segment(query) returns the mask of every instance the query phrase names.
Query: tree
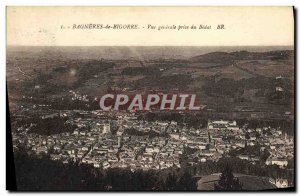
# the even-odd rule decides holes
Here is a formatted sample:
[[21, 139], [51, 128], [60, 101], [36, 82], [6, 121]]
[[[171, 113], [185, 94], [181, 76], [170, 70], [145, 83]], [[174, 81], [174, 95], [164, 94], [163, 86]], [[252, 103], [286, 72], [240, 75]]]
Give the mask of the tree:
[[196, 180], [193, 179], [191, 174], [187, 172], [184, 172], [180, 177], [178, 182], [177, 185], [177, 189], [180, 190], [197, 190]]
[[177, 178], [174, 173], [169, 173], [169, 174], [166, 179], [165, 182], [165, 189], [168, 190], [176, 190], [177, 184]]
[[218, 183], [214, 184], [215, 190], [242, 190], [242, 185], [239, 181], [238, 178], [235, 178], [232, 172], [232, 169], [227, 165], [224, 169], [221, 175], [220, 176]]

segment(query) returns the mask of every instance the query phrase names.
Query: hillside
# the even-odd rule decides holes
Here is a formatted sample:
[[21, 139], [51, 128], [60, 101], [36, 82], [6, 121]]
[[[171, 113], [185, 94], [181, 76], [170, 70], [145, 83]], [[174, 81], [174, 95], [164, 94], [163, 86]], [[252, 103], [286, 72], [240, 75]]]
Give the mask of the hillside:
[[[242, 189], [245, 190], [267, 190], [276, 189], [277, 187], [273, 184], [269, 182], [269, 178], [266, 177], [256, 176], [241, 174], [234, 173], [234, 176], [237, 177], [242, 185]], [[220, 173], [216, 173], [214, 174], [213, 174], [201, 177], [201, 178], [197, 183], [197, 189], [200, 190], [214, 190], [214, 184], [218, 182]]]
[[269, 60], [273, 61], [280, 60], [290, 60], [294, 58], [294, 52], [290, 50], [286, 50], [282, 51], [278, 50], [279, 51], [260, 52], [262, 53], [255, 52], [241, 51], [233, 52], [227, 53], [229, 52], [214, 52], [200, 55], [189, 58], [188, 61], [191, 63], [209, 63], [212, 65], [216, 64], [223, 65], [230, 65], [236, 61], [249, 60], [257, 60], [255, 61]]

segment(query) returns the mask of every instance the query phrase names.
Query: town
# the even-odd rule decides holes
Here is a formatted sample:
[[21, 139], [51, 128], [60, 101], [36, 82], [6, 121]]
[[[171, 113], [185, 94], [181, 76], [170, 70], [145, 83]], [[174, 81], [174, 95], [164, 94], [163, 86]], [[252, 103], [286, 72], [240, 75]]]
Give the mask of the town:
[[[52, 118], [56, 116], [63, 118], [68, 117], [67, 123], [78, 126], [73, 132], [63, 132], [47, 136], [29, 132], [35, 125], [31, 123], [30, 126], [20, 126], [17, 132], [13, 132], [13, 139], [14, 151], [21, 147], [26, 148], [29, 154], [33, 153], [37, 155], [49, 155], [52, 160], [59, 161], [64, 163], [77, 162], [81, 164], [88, 164], [92, 165], [96, 168], [108, 169], [109, 168], [129, 168], [133, 171], [140, 169], [145, 170], [153, 169], [157, 170], [172, 167], [180, 168], [183, 161], [189, 165], [193, 165], [210, 161], [217, 162], [221, 157], [234, 156], [240, 159], [249, 161], [251, 164], [276, 165], [282, 168], [287, 168], [289, 161], [293, 159], [294, 155], [294, 143], [293, 138], [285, 133], [279, 128], [261, 127], [262, 128], [251, 129], [246, 126], [239, 127], [235, 121], [218, 120], [208, 121], [206, 128], [198, 129], [186, 126], [179, 126], [176, 121], [158, 121], [150, 122], [138, 119], [137, 114], [130, 112], [120, 111], [107, 116], [107, 112], [101, 110], [91, 111], [75, 111], [65, 110], [53, 115], [43, 115], [42, 119]], [[258, 151], [242, 151], [248, 147], [258, 147]], [[262, 154], [266, 154], [265, 160], [260, 159]], [[184, 153], [186, 156], [186, 160], [181, 160]], [[190, 153], [185, 153], [189, 149]]]

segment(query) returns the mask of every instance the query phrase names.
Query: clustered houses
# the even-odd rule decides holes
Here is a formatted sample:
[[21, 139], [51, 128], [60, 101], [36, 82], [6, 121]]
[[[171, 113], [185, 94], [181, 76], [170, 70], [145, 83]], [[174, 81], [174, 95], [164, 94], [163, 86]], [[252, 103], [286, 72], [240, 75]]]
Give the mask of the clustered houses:
[[70, 90], [69, 93], [71, 94], [71, 98], [73, 101], [76, 100], [87, 102], [89, 101], [88, 95], [79, 94], [79, 93], [72, 90]]
[[[294, 143], [293, 138], [283, 134], [281, 130], [268, 127], [264, 127], [255, 129], [249, 129], [245, 127], [239, 128], [234, 121], [209, 121], [208, 128], [202, 129], [189, 128], [185, 126], [179, 126], [175, 121], [167, 122], [149, 122], [137, 119], [135, 115], [131, 113], [119, 113], [113, 118], [109, 117], [105, 119], [101, 111], [76, 111], [86, 117], [83, 118], [73, 115], [71, 111], [65, 111], [60, 114], [69, 117], [68, 123], [76, 124], [78, 128], [71, 133], [64, 133], [47, 136], [43, 136], [32, 133], [28, 130], [30, 126], [25, 129], [20, 127], [17, 132], [13, 132], [13, 143], [15, 148], [21, 145], [26, 147], [31, 153], [42, 154], [48, 154], [52, 160], [62, 161], [64, 163], [75, 161], [84, 164], [90, 164], [97, 168], [130, 168], [131, 170], [142, 169], [162, 169], [170, 167], [180, 167], [181, 160], [183, 153], [188, 164], [192, 165], [203, 162], [210, 161], [218, 161], [221, 157], [229, 155], [232, 150], [236, 150], [243, 149], [247, 146], [256, 146], [259, 144], [260, 151], [268, 151], [270, 155], [265, 162], [266, 165], [277, 165], [284, 168], [288, 166], [288, 160], [293, 158], [294, 154]], [[236, 157], [249, 161], [254, 164], [261, 163], [260, 157], [256, 154], [250, 152], [236, 155]], [[133, 129], [138, 132], [134, 134], [128, 134], [125, 130]], [[112, 123], [117, 128], [116, 133], [112, 134]], [[151, 132], [157, 134], [153, 136], [148, 135]]]
[[270, 149], [269, 151], [271, 155], [270, 155], [266, 161], [266, 164], [269, 165], [279, 165], [279, 166], [284, 168], [285, 167], [288, 165], [288, 159], [292, 159], [294, 156], [294, 143], [293, 138], [288, 138], [286, 134], [285, 135], [283, 140], [281, 137], [278, 137], [283, 134], [280, 132], [276, 132], [276, 130], [273, 130], [274, 135], [272, 136], [274, 137], [270, 137], [269, 142], [268, 141], [264, 144], [269, 144]]

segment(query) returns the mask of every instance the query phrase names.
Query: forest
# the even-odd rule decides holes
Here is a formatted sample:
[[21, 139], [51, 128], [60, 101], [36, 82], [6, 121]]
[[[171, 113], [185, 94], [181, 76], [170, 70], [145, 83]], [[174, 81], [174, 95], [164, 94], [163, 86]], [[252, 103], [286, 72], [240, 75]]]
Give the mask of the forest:
[[16, 181], [18, 191], [19, 190], [97, 190], [110, 191], [133, 190], [141, 191], [152, 190], [156, 191], [163, 190], [184, 190], [191, 191], [196, 190], [196, 181], [190, 174], [177, 169], [157, 170], [151, 170], [145, 171], [141, 170], [133, 171], [126, 169], [113, 168], [106, 170], [99, 169], [89, 165], [81, 165], [77, 163], [64, 164], [60, 162], [53, 161], [46, 157], [39, 158], [34, 156], [29, 156], [23, 152], [17, 152], [15, 155]]
[[[125, 168], [112, 168], [105, 170], [99, 168], [95, 168], [91, 165], [75, 163], [64, 164], [61, 162], [50, 160], [47, 155], [40, 157], [33, 155], [28, 155], [24, 150], [14, 152], [16, 180], [18, 190], [97, 190], [110, 191], [132, 190], [147, 191], [145, 190], [162, 191], [180, 190], [195, 191], [197, 188], [197, 180], [194, 176], [200, 176], [223, 172], [228, 166], [233, 173], [239, 173], [256, 176], [270, 177], [274, 179], [279, 178], [287, 178], [293, 187], [294, 181], [294, 171], [291, 169], [281, 169], [277, 166], [267, 166], [253, 165], [247, 161], [228, 157], [222, 158], [217, 162], [210, 161], [203, 163], [199, 163], [193, 166], [188, 165], [188, 163], [184, 161], [181, 162], [181, 168], [174, 167], [162, 170], [137, 170], [133, 171]], [[186, 160], [183, 156], [181, 160]]]

